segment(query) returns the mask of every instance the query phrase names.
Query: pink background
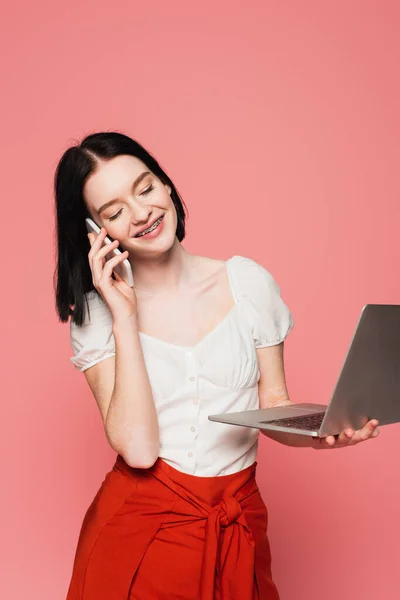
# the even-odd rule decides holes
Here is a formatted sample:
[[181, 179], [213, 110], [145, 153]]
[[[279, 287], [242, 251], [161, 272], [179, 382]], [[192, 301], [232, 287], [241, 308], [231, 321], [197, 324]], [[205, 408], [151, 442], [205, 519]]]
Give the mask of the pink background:
[[[398, 260], [400, 97], [399, 74], [399, 3], [394, 0], [327, 1], [189, 2], [103, 2], [65, 2], [11, 3], [2, 17], [2, 191], [2, 349], [1, 508], [2, 528], [0, 597], [10, 599], [51, 600], [65, 598], [79, 530], [84, 513], [116, 456], [105, 440], [98, 410], [85, 380], [70, 364], [69, 326], [57, 323], [53, 296], [54, 242], [52, 180], [56, 163], [67, 146], [92, 131], [117, 129], [134, 136], [153, 152], [176, 183], [190, 209], [186, 247], [191, 252], [222, 258], [239, 253], [259, 261], [274, 274], [297, 323], [286, 344], [287, 377], [292, 400], [327, 403], [361, 308], [364, 303], [400, 303]], [[258, 473], [259, 483], [269, 510], [274, 575], [283, 600], [398, 599], [400, 483], [398, 462], [400, 425], [384, 427], [379, 438], [353, 449], [321, 452], [291, 449], [261, 438]]]

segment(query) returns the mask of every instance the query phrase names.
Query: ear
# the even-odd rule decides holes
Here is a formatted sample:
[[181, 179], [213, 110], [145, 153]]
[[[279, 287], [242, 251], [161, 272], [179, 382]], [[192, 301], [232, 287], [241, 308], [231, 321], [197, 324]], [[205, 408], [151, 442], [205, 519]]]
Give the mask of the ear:
[[167, 190], [169, 195], [171, 195], [172, 189], [171, 191], [171, 187], [167, 184], [165, 184], [165, 186]]

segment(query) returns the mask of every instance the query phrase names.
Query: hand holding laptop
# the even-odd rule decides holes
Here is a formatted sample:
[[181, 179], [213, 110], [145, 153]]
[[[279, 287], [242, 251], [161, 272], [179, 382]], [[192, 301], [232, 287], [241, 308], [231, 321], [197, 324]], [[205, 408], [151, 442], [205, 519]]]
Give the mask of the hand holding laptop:
[[276, 441], [292, 447], [307, 447], [315, 449], [336, 449], [355, 445], [363, 441], [375, 438], [380, 434], [379, 426], [378, 420], [372, 419], [361, 429], [357, 430], [347, 429], [340, 434], [335, 436], [331, 435], [319, 438], [277, 431], [273, 431], [261, 430], [266, 436]]
[[284, 406], [208, 416], [209, 420], [233, 425], [258, 428], [266, 435], [287, 445], [320, 448], [352, 446], [364, 440], [376, 437], [380, 433], [376, 426], [400, 423], [400, 305], [368, 304], [363, 308], [329, 404], [291, 403]]
[[361, 429], [354, 431], [351, 429], [347, 429], [337, 436], [328, 436], [324, 438], [311, 438], [313, 442], [312, 447], [316, 449], [335, 448], [353, 446], [361, 442], [378, 436], [380, 432], [378, 425], [380, 424], [377, 420], [372, 419]]

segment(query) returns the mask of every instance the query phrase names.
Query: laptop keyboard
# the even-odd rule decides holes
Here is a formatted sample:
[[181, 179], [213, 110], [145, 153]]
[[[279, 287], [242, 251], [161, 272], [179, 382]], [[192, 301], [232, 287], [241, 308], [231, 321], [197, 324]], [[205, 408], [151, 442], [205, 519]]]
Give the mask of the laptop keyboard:
[[313, 431], [319, 429], [322, 423], [325, 413], [324, 411], [319, 413], [314, 413], [309, 415], [305, 415], [294, 417], [265, 421], [261, 421], [261, 423], [271, 424], [275, 425], [280, 426]]

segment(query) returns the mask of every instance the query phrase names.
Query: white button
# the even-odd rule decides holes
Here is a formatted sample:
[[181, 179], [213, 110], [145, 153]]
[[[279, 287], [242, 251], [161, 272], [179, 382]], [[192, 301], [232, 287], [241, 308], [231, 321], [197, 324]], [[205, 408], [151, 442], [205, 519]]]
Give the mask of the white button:
[[193, 452], [189, 452], [188, 455], [188, 457], [192, 457], [193, 456]]
[[192, 377], [189, 377], [190, 382], [191, 381], [195, 381], [196, 378], [194, 376], [190, 376]]
[[198, 403], [198, 399], [193, 399], [193, 402], [196, 406]]
[[192, 356], [192, 352], [188, 351], [187, 350], [186, 355], [187, 357], [191, 357]]
[[196, 430], [196, 427], [195, 426], [191, 426], [190, 430], [193, 432], [197, 431]]

